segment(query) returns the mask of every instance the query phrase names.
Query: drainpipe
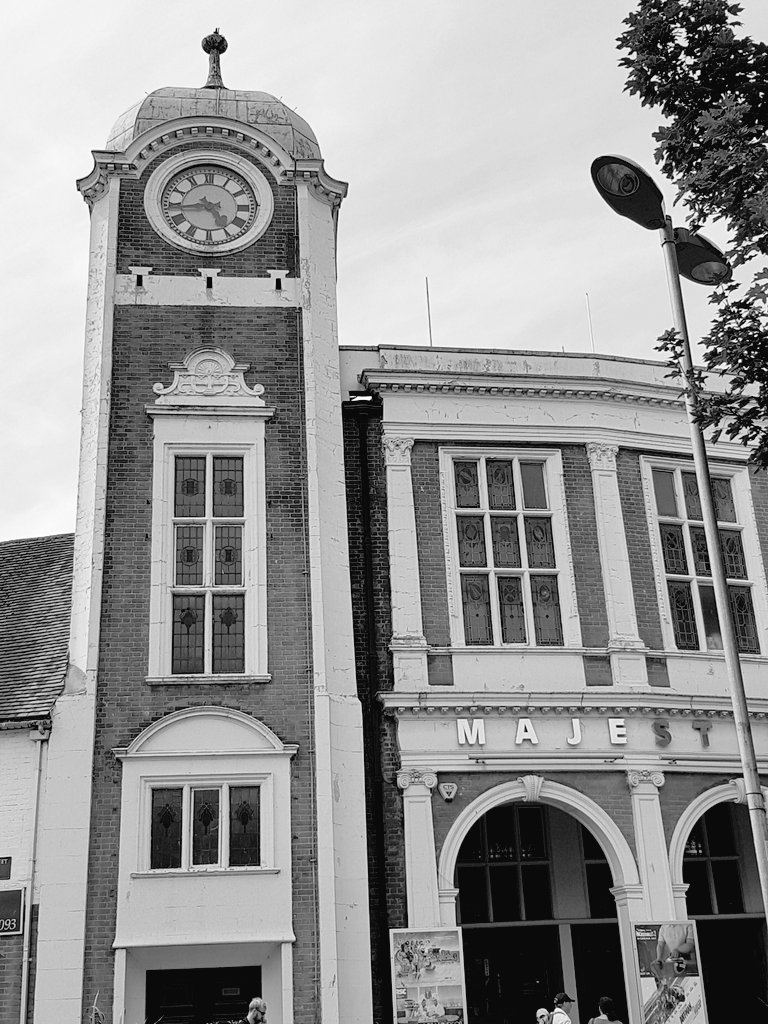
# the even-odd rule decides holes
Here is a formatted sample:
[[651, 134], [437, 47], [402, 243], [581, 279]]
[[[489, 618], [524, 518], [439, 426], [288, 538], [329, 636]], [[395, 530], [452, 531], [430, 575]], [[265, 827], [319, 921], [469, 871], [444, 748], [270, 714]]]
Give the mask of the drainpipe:
[[19, 1024], [26, 1024], [29, 999], [30, 954], [32, 921], [32, 908], [36, 861], [40, 795], [40, 783], [42, 771], [43, 746], [50, 736], [50, 725], [39, 723], [36, 732], [30, 733], [30, 739], [38, 744], [33, 784], [33, 795], [30, 850], [27, 876], [28, 880], [25, 897], [25, 921], [23, 947]]

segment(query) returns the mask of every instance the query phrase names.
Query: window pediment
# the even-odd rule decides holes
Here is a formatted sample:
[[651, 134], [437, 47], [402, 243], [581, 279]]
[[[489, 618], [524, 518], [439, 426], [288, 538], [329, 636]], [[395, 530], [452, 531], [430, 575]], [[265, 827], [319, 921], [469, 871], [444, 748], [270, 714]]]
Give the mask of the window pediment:
[[230, 755], [234, 753], [295, 755], [297, 748], [295, 744], [284, 744], [274, 732], [261, 722], [239, 711], [216, 707], [195, 707], [175, 712], [152, 724], [142, 731], [127, 748], [115, 749], [115, 756], [122, 760], [138, 757], [179, 755], [190, 756]]

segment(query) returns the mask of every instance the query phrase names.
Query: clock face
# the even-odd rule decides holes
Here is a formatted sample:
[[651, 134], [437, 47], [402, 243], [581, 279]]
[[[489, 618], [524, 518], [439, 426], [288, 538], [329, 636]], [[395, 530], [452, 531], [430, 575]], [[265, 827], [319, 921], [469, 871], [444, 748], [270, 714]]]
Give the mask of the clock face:
[[229, 168], [212, 164], [190, 166], [173, 175], [162, 189], [160, 203], [165, 223], [178, 237], [196, 248], [216, 248], [236, 241], [252, 228], [260, 207], [253, 188], [243, 176]]

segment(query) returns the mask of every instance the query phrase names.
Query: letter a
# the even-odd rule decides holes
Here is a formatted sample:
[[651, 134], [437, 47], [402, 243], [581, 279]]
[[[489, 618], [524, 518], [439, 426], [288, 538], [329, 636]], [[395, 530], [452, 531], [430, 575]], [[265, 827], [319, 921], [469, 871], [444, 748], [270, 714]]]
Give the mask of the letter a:
[[538, 745], [539, 741], [534, 728], [529, 718], [521, 718], [518, 722], [515, 740], [516, 746], [526, 740], [530, 741], [534, 745]]

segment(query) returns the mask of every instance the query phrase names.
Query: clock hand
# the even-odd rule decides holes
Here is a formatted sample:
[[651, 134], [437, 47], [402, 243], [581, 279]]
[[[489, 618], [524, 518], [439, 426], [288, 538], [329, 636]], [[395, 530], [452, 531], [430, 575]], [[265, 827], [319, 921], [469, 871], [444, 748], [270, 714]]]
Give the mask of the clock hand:
[[221, 202], [213, 202], [202, 196], [197, 203], [191, 204], [182, 204], [182, 210], [203, 210], [211, 214], [217, 227], [223, 227], [227, 225], [228, 221], [227, 217], [220, 213]]

